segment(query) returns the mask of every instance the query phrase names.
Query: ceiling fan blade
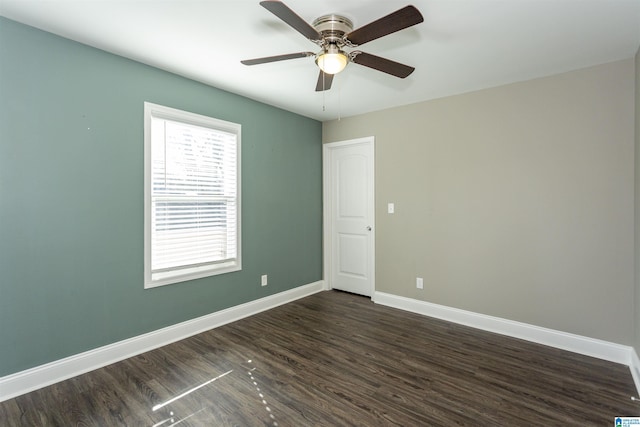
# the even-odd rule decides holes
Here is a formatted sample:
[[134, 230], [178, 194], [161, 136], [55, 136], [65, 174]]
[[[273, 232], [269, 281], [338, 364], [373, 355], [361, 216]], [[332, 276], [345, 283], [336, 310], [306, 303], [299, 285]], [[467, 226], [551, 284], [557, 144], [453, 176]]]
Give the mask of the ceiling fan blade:
[[246, 60], [242, 60], [241, 63], [245, 65], [254, 65], [285, 60], [295, 59], [307, 57], [311, 56], [315, 56], [315, 54], [311, 52], [301, 52], [297, 53], [288, 54], [266, 57], [265, 57]]
[[283, 3], [276, 0], [267, 0], [259, 2], [260, 4], [290, 26], [310, 40], [320, 40], [321, 36], [313, 27], [294, 12]]
[[361, 45], [368, 42], [389, 34], [396, 32], [425, 21], [418, 9], [413, 6], [409, 5], [364, 26], [357, 29], [346, 35], [346, 37], [353, 45]]
[[387, 59], [362, 52], [353, 52], [352, 61], [358, 64], [401, 78], [405, 78], [411, 74], [415, 69], [415, 68]]
[[329, 90], [331, 87], [334, 75], [325, 73], [321, 70], [320, 71], [315, 91], [318, 92]]

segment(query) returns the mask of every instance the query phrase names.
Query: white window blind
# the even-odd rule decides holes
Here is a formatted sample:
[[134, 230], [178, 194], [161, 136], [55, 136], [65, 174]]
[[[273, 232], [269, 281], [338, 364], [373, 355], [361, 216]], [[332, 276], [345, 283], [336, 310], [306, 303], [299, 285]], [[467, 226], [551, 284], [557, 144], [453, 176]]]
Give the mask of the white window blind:
[[145, 287], [151, 287], [239, 269], [239, 144], [240, 132], [239, 125], [150, 104], [145, 104], [146, 126], [145, 131], [150, 133], [147, 172], [148, 216], [146, 248], [148, 252], [145, 257], [147, 264]]

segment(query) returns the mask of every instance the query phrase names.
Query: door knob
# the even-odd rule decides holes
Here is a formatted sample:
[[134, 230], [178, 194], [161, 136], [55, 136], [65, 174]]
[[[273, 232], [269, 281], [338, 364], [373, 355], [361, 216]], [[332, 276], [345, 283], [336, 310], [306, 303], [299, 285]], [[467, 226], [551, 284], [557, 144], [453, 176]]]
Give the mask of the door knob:
[[371, 226], [367, 226], [366, 228], [369, 232], [370, 230], [371, 232], [372, 228]]

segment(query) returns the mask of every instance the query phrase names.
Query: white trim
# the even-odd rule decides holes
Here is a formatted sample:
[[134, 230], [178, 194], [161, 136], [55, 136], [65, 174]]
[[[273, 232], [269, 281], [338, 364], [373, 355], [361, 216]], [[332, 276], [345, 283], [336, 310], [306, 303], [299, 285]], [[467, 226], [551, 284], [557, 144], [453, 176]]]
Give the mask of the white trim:
[[636, 351], [632, 347], [631, 351], [631, 355], [630, 362], [629, 366], [631, 373], [637, 392], [639, 396], [635, 396], [636, 398], [640, 396], [640, 360]]
[[[623, 364], [631, 367], [632, 357], [632, 347], [546, 328], [482, 314], [380, 292], [376, 292], [373, 299], [376, 303], [472, 327], [553, 347], [609, 361]], [[635, 366], [640, 368], [640, 362]]]
[[323, 144], [323, 278], [329, 290], [334, 288], [331, 279], [331, 227], [332, 221], [330, 220], [332, 207], [330, 193], [331, 184], [330, 161], [330, 152], [328, 144]]
[[373, 228], [371, 231], [371, 251], [372, 251], [370, 268], [371, 286], [370, 293], [372, 297], [375, 292], [375, 243], [376, 239], [375, 214], [375, 136], [369, 136], [360, 138], [328, 143], [323, 144], [323, 261], [323, 277], [328, 289], [334, 289], [331, 280], [332, 256], [332, 194], [331, 155], [332, 149], [356, 145], [360, 144], [370, 146], [372, 154], [371, 188], [371, 192], [370, 196], [373, 204], [370, 214]]
[[192, 336], [197, 334], [287, 303], [326, 290], [324, 280], [312, 283], [203, 316], [98, 348], [0, 378], [0, 402], [76, 376]]

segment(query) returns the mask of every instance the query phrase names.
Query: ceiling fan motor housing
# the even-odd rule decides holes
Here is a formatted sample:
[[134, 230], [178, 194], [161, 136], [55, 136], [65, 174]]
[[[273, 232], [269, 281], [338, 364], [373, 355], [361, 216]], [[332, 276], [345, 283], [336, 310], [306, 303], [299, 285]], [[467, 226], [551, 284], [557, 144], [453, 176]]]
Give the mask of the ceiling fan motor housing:
[[320, 17], [314, 20], [312, 25], [317, 32], [321, 34], [321, 46], [325, 44], [334, 44], [341, 48], [345, 43], [344, 35], [350, 33], [353, 29], [353, 22], [344, 16], [333, 14], [328, 14]]

